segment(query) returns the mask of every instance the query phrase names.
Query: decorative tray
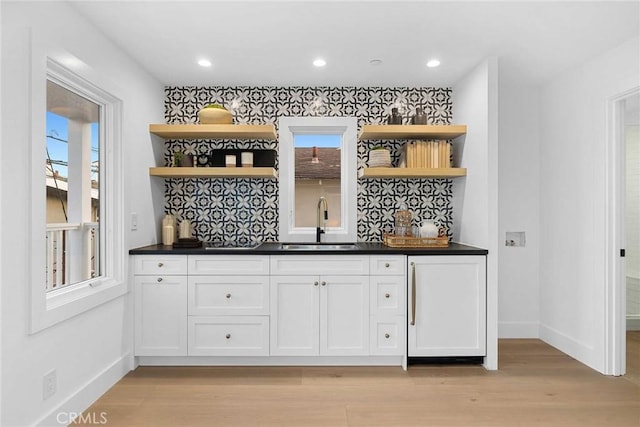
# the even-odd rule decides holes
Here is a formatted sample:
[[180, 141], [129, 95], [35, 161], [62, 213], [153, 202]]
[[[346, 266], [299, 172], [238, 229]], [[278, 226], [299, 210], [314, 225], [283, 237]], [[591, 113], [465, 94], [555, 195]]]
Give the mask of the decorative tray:
[[422, 237], [400, 236], [389, 234], [383, 234], [383, 244], [389, 247], [406, 248], [437, 247], [448, 247], [449, 243], [447, 235], [436, 237]]

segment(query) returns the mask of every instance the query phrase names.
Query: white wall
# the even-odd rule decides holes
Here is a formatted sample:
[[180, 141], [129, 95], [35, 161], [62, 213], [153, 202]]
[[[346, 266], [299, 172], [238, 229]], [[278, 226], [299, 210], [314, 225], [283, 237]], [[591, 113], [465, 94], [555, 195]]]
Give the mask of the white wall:
[[484, 365], [489, 369], [497, 369], [498, 259], [498, 106], [497, 92], [498, 71], [496, 58], [488, 58], [452, 87], [453, 124], [467, 124], [467, 135], [454, 143], [454, 164], [467, 168], [467, 177], [453, 180], [453, 240], [459, 242], [488, 249], [487, 264], [487, 355]]
[[639, 85], [638, 78], [640, 74], [639, 39], [635, 38], [575, 68], [564, 72], [543, 86], [541, 90], [540, 133], [540, 196], [541, 210], [540, 233], [540, 335], [542, 339], [597, 370], [605, 373], [606, 242], [607, 182], [606, 112], [608, 98]]
[[[123, 146], [125, 157], [125, 212], [135, 211], [139, 214], [138, 232], [126, 231], [125, 246], [132, 247], [156, 242], [158, 220], [161, 214], [153, 209], [162, 207], [162, 182], [151, 183], [148, 174], [148, 166], [155, 164], [155, 154], [148, 131], [148, 123], [163, 121], [163, 87], [140, 68], [78, 15], [72, 7], [64, 3], [41, 2], [36, 4], [2, 2], [2, 137], [2, 154], [0, 161], [1, 206], [0, 279], [2, 283], [1, 330], [1, 425], [22, 426], [37, 423], [54, 424], [58, 411], [81, 411], [132, 367], [132, 308], [131, 293], [33, 335], [28, 334], [29, 305], [28, 286], [30, 252], [21, 232], [30, 228], [29, 184], [29, 169], [23, 162], [29, 158], [30, 136], [30, 115], [31, 37], [35, 34], [46, 37], [48, 43], [74, 54], [117, 88], [113, 94], [121, 99], [124, 107]], [[57, 370], [57, 393], [43, 402], [43, 375], [51, 369]], [[108, 254], [126, 260], [128, 254]], [[163, 151], [161, 143], [156, 152]], [[36, 61], [33, 66], [44, 66]]]
[[[537, 338], [539, 321], [539, 211], [539, 121], [538, 117], [539, 95], [539, 88], [526, 83], [519, 76], [507, 74], [500, 68], [499, 79], [499, 250], [499, 338]], [[506, 247], [505, 243], [505, 232], [526, 232], [525, 247]]]

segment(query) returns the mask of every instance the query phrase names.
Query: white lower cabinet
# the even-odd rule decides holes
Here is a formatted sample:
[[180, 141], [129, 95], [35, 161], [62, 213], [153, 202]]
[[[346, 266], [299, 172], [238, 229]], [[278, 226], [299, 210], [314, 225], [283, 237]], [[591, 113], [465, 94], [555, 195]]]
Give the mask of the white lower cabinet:
[[486, 347], [486, 256], [346, 255], [166, 255], [134, 257], [135, 349], [136, 356], [350, 356], [484, 356]]
[[[270, 354], [278, 356], [311, 356], [324, 355], [328, 356], [369, 355], [369, 275], [287, 275], [291, 271], [299, 271], [298, 266], [307, 265], [307, 271], [317, 272], [323, 269], [322, 257], [304, 258], [292, 256], [285, 260], [280, 257], [272, 257], [272, 267], [285, 275], [272, 275], [270, 285], [271, 289]], [[368, 271], [367, 257], [347, 257], [342, 264], [336, 262], [336, 256], [326, 258], [329, 263], [333, 263], [333, 271], [357, 272]]]
[[486, 256], [409, 256], [408, 261], [408, 356], [486, 356]]
[[188, 356], [269, 356], [269, 256], [239, 255], [195, 255], [188, 257], [189, 274], [188, 285]]
[[371, 273], [370, 282], [370, 354], [375, 355], [406, 355], [406, 315], [405, 294], [406, 280], [405, 275], [406, 257], [402, 255], [382, 255], [370, 257], [370, 269]]
[[187, 276], [181, 276], [159, 275], [155, 276], [139, 275], [134, 277], [135, 321], [135, 356], [187, 356]]

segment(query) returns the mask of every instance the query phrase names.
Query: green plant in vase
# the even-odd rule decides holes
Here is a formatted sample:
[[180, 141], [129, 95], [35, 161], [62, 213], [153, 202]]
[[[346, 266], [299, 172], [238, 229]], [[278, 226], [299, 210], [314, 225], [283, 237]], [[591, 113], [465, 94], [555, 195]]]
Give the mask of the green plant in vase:
[[179, 167], [181, 166], [184, 159], [184, 152], [181, 150], [175, 150], [173, 156], [173, 166], [175, 167]]

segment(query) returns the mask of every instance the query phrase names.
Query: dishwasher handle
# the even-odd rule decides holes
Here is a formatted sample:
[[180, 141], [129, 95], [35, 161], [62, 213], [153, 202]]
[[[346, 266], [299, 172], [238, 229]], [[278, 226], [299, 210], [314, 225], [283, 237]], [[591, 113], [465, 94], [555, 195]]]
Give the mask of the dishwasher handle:
[[415, 263], [411, 261], [411, 290], [412, 294], [411, 305], [411, 321], [410, 323], [413, 327], [416, 323], [416, 278]]

